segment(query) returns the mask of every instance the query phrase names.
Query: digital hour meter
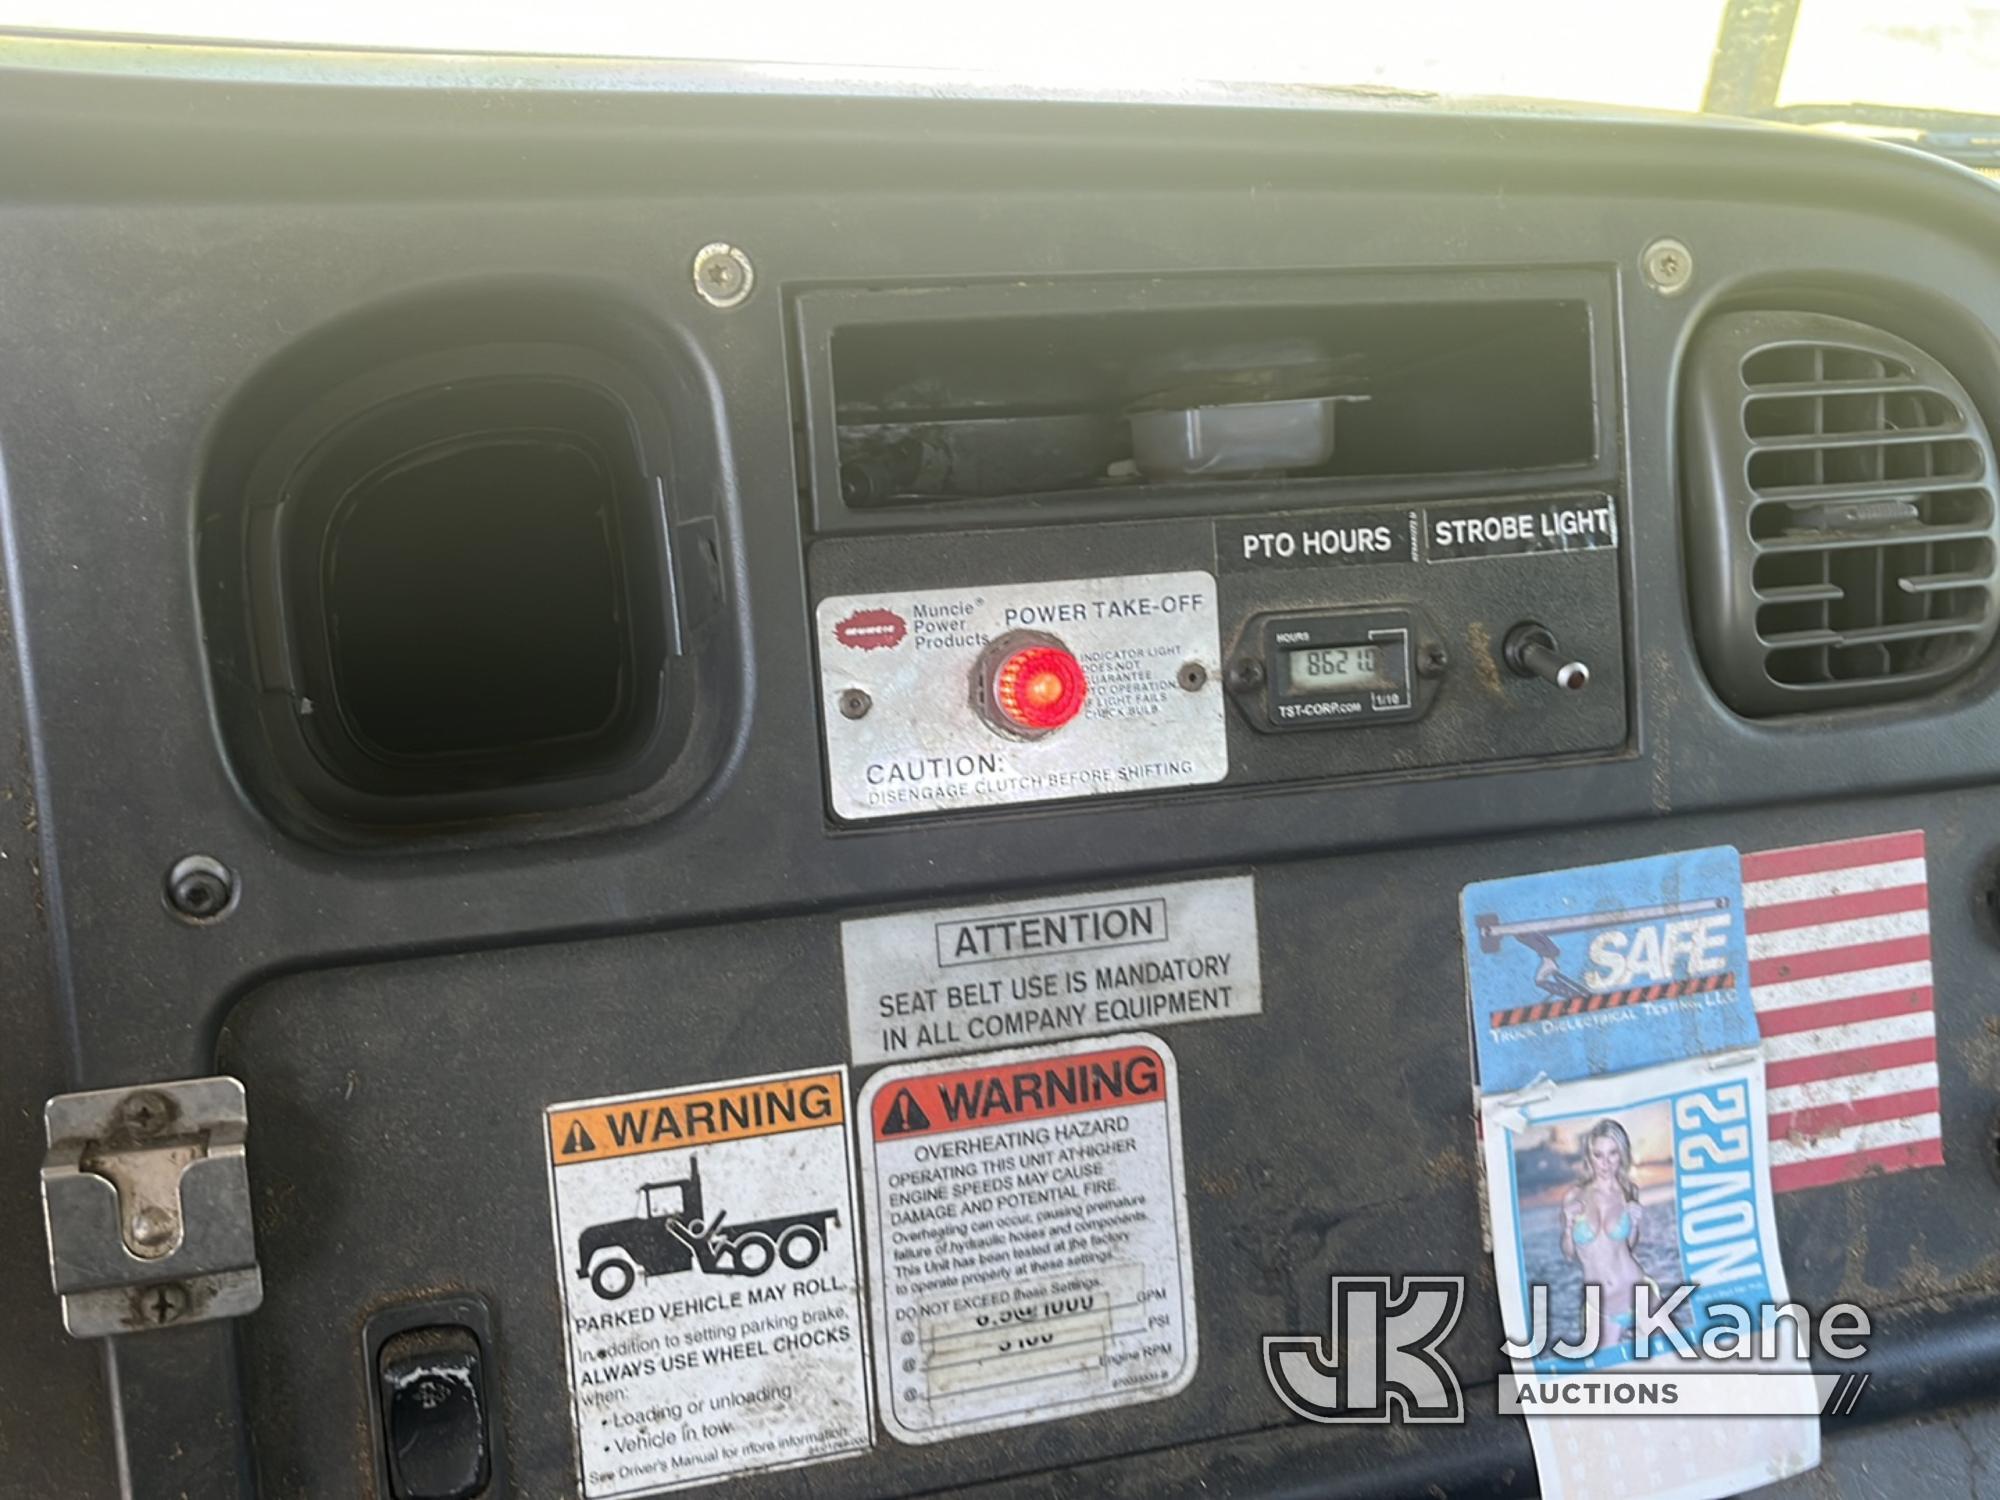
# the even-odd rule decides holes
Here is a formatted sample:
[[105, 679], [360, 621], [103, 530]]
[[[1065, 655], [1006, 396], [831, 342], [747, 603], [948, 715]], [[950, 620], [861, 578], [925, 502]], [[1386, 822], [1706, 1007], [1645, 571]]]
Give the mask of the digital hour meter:
[[1229, 684], [1240, 706], [1258, 728], [1271, 731], [1360, 726], [1413, 719], [1425, 712], [1436, 688], [1420, 668], [1427, 659], [1442, 659], [1434, 633], [1418, 610], [1376, 608], [1262, 615], [1248, 623], [1229, 669]]

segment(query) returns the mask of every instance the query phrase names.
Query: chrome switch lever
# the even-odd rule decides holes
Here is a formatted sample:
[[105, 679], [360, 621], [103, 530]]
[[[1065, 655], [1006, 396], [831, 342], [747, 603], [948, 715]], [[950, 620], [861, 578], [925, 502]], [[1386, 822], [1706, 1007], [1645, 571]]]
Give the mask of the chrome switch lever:
[[1518, 624], [1511, 629], [1503, 642], [1502, 655], [1509, 669], [1520, 676], [1539, 678], [1563, 690], [1573, 692], [1584, 690], [1590, 680], [1590, 668], [1584, 661], [1569, 656], [1560, 650], [1552, 633], [1539, 623], [1530, 621]]

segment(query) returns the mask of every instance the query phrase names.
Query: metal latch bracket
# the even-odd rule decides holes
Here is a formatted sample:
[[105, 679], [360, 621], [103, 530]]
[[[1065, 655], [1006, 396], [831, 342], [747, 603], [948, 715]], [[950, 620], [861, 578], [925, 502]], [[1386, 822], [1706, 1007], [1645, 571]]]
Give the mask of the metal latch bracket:
[[70, 1335], [84, 1337], [141, 1332], [248, 1313], [262, 1302], [262, 1278], [256, 1259], [246, 1156], [247, 1114], [243, 1085], [232, 1077], [213, 1077], [55, 1096], [44, 1107], [47, 1150], [40, 1176], [53, 1282]]

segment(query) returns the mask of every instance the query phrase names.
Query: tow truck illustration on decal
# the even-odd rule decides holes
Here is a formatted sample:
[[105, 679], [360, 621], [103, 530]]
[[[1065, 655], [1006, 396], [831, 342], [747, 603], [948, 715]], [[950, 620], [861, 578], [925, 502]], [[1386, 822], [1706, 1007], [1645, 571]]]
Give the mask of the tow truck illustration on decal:
[[761, 1277], [779, 1262], [797, 1271], [814, 1264], [825, 1248], [831, 1228], [839, 1226], [839, 1212], [832, 1207], [726, 1227], [726, 1211], [706, 1219], [698, 1158], [690, 1158], [686, 1177], [640, 1184], [640, 1215], [588, 1226], [579, 1237], [576, 1272], [605, 1300], [616, 1301], [628, 1294], [640, 1273], [650, 1277], [683, 1274], [698, 1268], [703, 1275]]

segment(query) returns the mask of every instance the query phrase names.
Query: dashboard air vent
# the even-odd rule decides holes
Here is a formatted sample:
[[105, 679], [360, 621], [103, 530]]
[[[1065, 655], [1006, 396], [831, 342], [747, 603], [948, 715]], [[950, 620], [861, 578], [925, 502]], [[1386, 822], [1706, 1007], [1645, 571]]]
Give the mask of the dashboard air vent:
[[1741, 714], [1762, 716], [1879, 702], [1923, 694], [1970, 666], [1991, 642], [2000, 615], [1994, 450], [1965, 388], [1923, 350], [1876, 328], [1831, 316], [1790, 312], [1739, 312], [1714, 318], [1697, 335], [1683, 417], [1691, 603], [1696, 637], [1706, 669], [1722, 697]]

